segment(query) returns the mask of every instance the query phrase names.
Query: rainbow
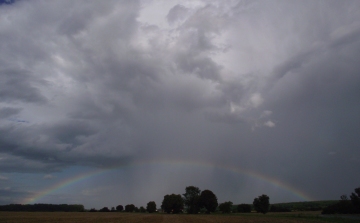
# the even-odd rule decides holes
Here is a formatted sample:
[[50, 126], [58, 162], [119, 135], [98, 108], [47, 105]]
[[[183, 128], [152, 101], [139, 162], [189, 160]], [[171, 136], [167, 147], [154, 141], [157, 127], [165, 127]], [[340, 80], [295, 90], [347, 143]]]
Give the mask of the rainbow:
[[57, 191], [61, 189], [82, 181], [86, 179], [94, 177], [114, 170], [129, 167], [136, 167], [157, 164], [171, 165], [188, 166], [199, 167], [212, 168], [243, 175], [250, 177], [257, 180], [260, 180], [282, 189], [296, 196], [302, 200], [306, 201], [310, 201], [315, 200], [304, 192], [288, 184], [273, 177], [267, 176], [258, 172], [247, 169], [224, 164], [216, 164], [205, 162], [194, 161], [172, 160], [150, 160], [145, 161], [139, 161], [128, 164], [124, 164], [114, 167], [107, 169], [95, 170], [84, 173], [79, 174], [69, 178], [54, 185], [44, 190], [37, 193], [31, 197], [23, 200], [23, 204], [35, 203], [42, 198]]

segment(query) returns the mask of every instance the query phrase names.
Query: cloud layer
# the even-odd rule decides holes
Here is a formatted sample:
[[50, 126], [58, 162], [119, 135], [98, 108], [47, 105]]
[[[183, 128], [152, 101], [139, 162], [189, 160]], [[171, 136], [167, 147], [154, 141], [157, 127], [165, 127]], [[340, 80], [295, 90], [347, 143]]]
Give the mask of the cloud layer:
[[[250, 169], [288, 183], [317, 199], [337, 199], [339, 195], [349, 192], [360, 183], [355, 177], [360, 166], [359, 138], [360, 106], [358, 102], [360, 94], [360, 18], [358, 1], [284, 1], [267, 2], [259, 1], [142, 1], [69, 1], [21, 0], [9, 5], [0, 5], [0, 181], [11, 186], [19, 174], [42, 174], [46, 180], [57, 180], [56, 174], [78, 166], [93, 168], [111, 168], [130, 165], [141, 160], [175, 160], [211, 163], [215, 167], [224, 163], [240, 168]], [[167, 192], [182, 193], [184, 188], [195, 183], [218, 191], [218, 197], [250, 200], [268, 187], [242, 177], [217, 172], [216, 168], [202, 172], [193, 168], [172, 170], [180, 177], [173, 177], [168, 186], [159, 186], [164, 179], [153, 175], [149, 176], [134, 168], [129, 182], [118, 178], [114, 184], [136, 189], [144, 182], [149, 182], [151, 191], [161, 197]], [[9, 190], [18, 198], [32, 193], [25, 188], [0, 189], [2, 194]], [[168, 176], [167, 170], [156, 167], [159, 175]], [[168, 191], [179, 181], [181, 191]], [[129, 195], [126, 199], [146, 203], [140, 198]], [[279, 201], [295, 199], [289, 195], [274, 200]], [[104, 195], [103, 203], [109, 202], [111, 196]], [[240, 191], [252, 189], [249, 197]], [[97, 188], [86, 188], [87, 194]], [[79, 202], [91, 202], [80, 197]], [[4, 204], [10, 200], [0, 200]]]

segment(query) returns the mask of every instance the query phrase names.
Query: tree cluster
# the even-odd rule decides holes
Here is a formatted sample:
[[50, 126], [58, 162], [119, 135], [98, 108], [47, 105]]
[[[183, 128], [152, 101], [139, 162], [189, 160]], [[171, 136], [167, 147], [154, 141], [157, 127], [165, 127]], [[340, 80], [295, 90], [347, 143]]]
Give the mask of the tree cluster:
[[147, 209], [146, 209], [142, 206], [139, 208], [132, 204], [125, 205], [125, 209], [123, 205], [119, 205], [115, 207], [112, 207], [111, 210], [107, 207], [104, 207], [97, 211], [95, 208], [90, 209], [89, 212], [123, 212], [121, 211], [128, 212], [139, 212], [144, 213], [147, 211], [150, 213], [156, 212], [157, 211], [156, 204], [154, 201], [152, 201], [147, 204]]
[[230, 201], [222, 203], [219, 205], [219, 210], [223, 213], [231, 213], [232, 211], [232, 206], [234, 204]]
[[185, 192], [182, 197], [186, 212], [190, 214], [195, 214], [199, 213], [201, 209], [207, 210], [206, 211], [206, 213], [216, 212], [215, 211], [218, 205], [217, 198], [215, 194], [212, 191], [208, 190], [201, 191], [198, 187], [193, 186], [189, 186], [185, 188]]
[[360, 187], [356, 188], [355, 189], [355, 193], [351, 193], [350, 197], [350, 201], [346, 195], [342, 195], [340, 201], [323, 209], [322, 214], [360, 214]]
[[268, 196], [263, 194], [264, 195], [259, 196], [259, 197], [254, 199], [253, 203], [254, 209], [258, 212], [265, 214], [269, 211], [270, 204], [269, 202], [269, 198]]

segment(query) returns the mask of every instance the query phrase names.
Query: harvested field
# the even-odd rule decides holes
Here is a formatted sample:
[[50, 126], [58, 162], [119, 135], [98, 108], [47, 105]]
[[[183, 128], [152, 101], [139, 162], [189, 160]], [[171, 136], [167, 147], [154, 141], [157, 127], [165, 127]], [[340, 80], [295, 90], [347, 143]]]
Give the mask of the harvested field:
[[184, 222], [191, 223], [235, 223], [239, 222], [244, 223], [303, 223], [310, 222], [314, 223], [329, 222], [336, 222], [353, 223], [358, 221], [346, 219], [331, 219], [318, 217], [318, 215], [313, 213], [270, 214], [265, 215], [252, 213], [254, 214], [214, 215], [191, 215], [181, 214], [177, 215], [165, 214], [115, 213], [93, 213], [85, 212], [81, 213], [55, 212], [50, 213], [38, 212], [0, 212], [0, 223], [51, 223], [124, 223], [122, 222], [131, 223], [180, 223]]

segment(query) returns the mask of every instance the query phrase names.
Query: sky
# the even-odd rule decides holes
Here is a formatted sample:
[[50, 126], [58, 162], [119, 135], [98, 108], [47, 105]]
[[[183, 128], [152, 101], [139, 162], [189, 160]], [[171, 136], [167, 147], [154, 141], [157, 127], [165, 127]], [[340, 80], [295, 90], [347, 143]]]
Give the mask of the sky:
[[251, 1], [247, 0], [75, 0], [17, 0], [0, 1], [0, 204], [21, 203], [83, 204], [87, 209], [132, 204], [141, 207], [154, 200], [159, 208], [165, 194], [184, 194], [186, 186], [198, 186], [201, 190], [210, 189], [216, 194], [219, 202], [252, 203], [255, 197], [265, 194], [270, 197], [270, 203], [339, 199], [342, 194], [349, 194], [360, 185], [359, 173], [360, 164], [360, 1], [314, 0]]

